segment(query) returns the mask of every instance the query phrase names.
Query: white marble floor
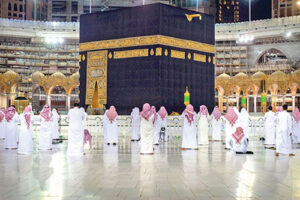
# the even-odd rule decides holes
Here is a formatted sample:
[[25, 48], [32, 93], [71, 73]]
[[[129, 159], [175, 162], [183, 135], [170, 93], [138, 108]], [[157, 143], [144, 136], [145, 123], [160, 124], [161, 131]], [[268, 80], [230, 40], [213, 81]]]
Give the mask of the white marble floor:
[[251, 142], [251, 148], [255, 155], [236, 155], [223, 149], [223, 145], [219, 142], [200, 147], [199, 151], [180, 151], [180, 141], [175, 139], [156, 148], [154, 156], [140, 156], [138, 144], [121, 140], [118, 147], [104, 146], [99, 150], [86, 151], [86, 155], [81, 157], [66, 157], [66, 143], [55, 145], [53, 152], [39, 152], [35, 149], [34, 155], [18, 155], [15, 150], [3, 150], [3, 141], [0, 142], [0, 199], [7, 200], [21, 200], [25, 199], [32, 200], [40, 199], [45, 200], [68, 199], [72, 200], [83, 199], [122, 199], [126, 200], [145, 199], [153, 200], [158, 199], [166, 200], [187, 199], [219, 200], [248, 199], [284, 200], [291, 199], [300, 199], [300, 149], [295, 148], [296, 157], [290, 158], [286, 156], [274, 157], [274, 150], [265, 150], [260, 142]]

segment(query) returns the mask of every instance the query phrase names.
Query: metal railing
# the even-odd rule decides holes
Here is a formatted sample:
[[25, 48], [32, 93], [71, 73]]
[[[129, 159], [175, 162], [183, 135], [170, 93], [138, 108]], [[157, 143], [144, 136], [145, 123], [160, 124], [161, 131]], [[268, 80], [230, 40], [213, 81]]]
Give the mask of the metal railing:
[[79, 29], [79, 23], [77, 22], [64, 22], [38, 21], [24, 20], [8, 19], [0, 18], [0, 27], [17, 28], [30, 29], [28, 28], [45, 30], [49, 29], [50, 30], [74, 30], [78, 31]]
[[288, 64], [261, 64], [253, 66], [247, 67], [246, 66], [242, 67], [233, 67], [235, 66], [229, 67], [217, 67], [215, 68], [217, 73], [235, 72], [254, 72], [254, 73], [258, 71], [268, 71], [289, 70], [291, 69], [291, 65], [287, 63]]
[[216, 24], [215, 27], [216, 33], [228, 32], [232, 33], [237, 32], [246, 32], [262, 30], [275, 28], [276, 29], [281, 29], [278, 27], [289, 27], [289, 26], [293, 27], [297, 25], [299, 28], [300, 24], [300, 16], [293, 16], [291, 17], [286, 17], [269, 19], [253, 21], [249, 22], [232, 23]]

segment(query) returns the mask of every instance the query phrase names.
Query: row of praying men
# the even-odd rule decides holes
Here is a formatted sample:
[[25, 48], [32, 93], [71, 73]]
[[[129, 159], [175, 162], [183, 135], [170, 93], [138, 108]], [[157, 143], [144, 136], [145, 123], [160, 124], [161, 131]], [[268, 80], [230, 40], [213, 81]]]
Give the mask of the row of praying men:
[[[25, 108], [24, 112], [19, 116], [14, 107], [9, 107], [6, 111], [3, 107], [0, 111], [0, 135], [1, 139], [4, 139], [4, 148], [9, 149], [18, 149], [18, 154], [31, 154], [33, 151], [33, 142], [32, 137], [33, 131], [34, 115], [30, 105]], [[69, 126], [68, 141], [68, 154], [83, 154], [83, 144], [85, 139], [84, 136], [84, 121], [87, 115], [84, 110], [85, 109], [79, 107], [79, 104], [75, 104], [73, 109], [70, 110], [68, 114]], [[59, 139], [59, 116], [55, 108], [51, 111], [50, 106], [45, 105], [40, 113], [39, 119], [40, 121], [40, 129], [38, 149], [41, 150], [52, 150], [52, 139]], [[18, 125], [20, 122], [20, 133], [18, 138]]]
[[[32, 135], [33, 131], [34, 115], [30, 105], [25, 108], [24, 112], [19, 116], [14, 107], [10, 107], [6, 110], [5, 108], [1, 108], [0, 113], [0, 138], [4, 139], [4, 148], [9, 149], [18, 149], [18, 154], [29, 154], [33, 152], [33, 148]], [[38, 148], [41, 150], [52, 150], [52, 139], [59, 139], [59, 127], [58, 123], [59, 119], [59, 116], [56, 109], [50, 110], [49, 106], [45, 105], [41, 111], [39, 119], [41, 123], [40, 129], [39, 146]], [[20, 122], [20, 134], [18, 134], [18, 125]]]
[[292, 143], [300, 143], [300, 113], [298, 108], [295, 108], [294, 112], [293, 112], [292, 116], [287, 112], [288, 106], [284, 104], [284, 106], [278, 108], [276, 113], [273, 112], [270, 105], [269, 110], [265, 115], [265, 126], [264, 124], [265, 130], [265, 148], [276, 148], [276, 156], [279, 156], [279, 154], [287, 154], [291, 156], [295, 156], [292, 152]]
[[[168, 140], [167, 123], [167, 116], [168, 114], [164, 106], [161, 107], [157, 113], [156, 110], [155, 106], [152, 106], [152, 111], [154, 114], [154, 121], [153, 126], [154, 124], [154, 129], [153, 144], [155, 145], [159, 145], [159, 141], [161, 140], [165, 142], [169, 141]], [[139, 141], [141, 137], [140, 133], [140, 129], [141, 117], [147, 112], [139, 112], [139, 108], [135, 107], [132, 111], [131, 115], [132, 129], [132, 134], [131, 141]], [[151, 105], [146, 105], [147, 108]]]
[[[266, 145], [270, 145], [269, 138], [273, 136], [273, 142], [272, 144], [276, 146], [276, 157], [280, 154], [287, 154], [293, 157], [291, 142], [293, 138], [294, 143], [299, 143], [300, 137], [300, 113], [297, 107], [293, 113], [293, 118], [287, 111], [288, 106], [284, 105], [282, 109], [279, 109], [274, 118], [273, 123], [272, 120], [272, 107], [266, 115], [265, 122]], [[209, 126], [209, 114], [206, 106], [202, 105], [198, 114], [195, 112], [192, 105], [188, 105], [181, 116], [184, 118], [183, 126], [182, 141], [182, 149], [185, 150], [192, 149], [197, 150], [199, 145], [207, 145], [209, 142], [208, 138]], [[239, 154], [253, 154], [253, 152], [247, 150], [249, 139], [249, 113], [243, 108], [240, 113], [236, 107], [229, 107], [227, 112], [224, 117], [225, 119], [225, 149], [231, 150]], [[136, 130], [140, 130], [141, 138], [141, 154], [153, 154], [153, 138], [155, 138], [156, 132], [155, 126], [158, 120], [157, 119], [157, 115], [155, 111], [155, 107], [152, 107], [148, 104], [144, 104], [143, 111], [139, 114], [141, 118], [139, 118], [137, 114], [138, 112], [133, 110], [132, 115], [136, 115], [131, 119], [136, 119], [137, 123], [132, 125], [133, 129], [133, 137]], [[218, 107], [215, 107], [212, 113], [212, 141], [221, 140], [221, 129], [222, 123], [220, 119], [222, 115]], [[270, 134], [274, 128], [269, 127], [276, 127], [275, 132]], [[198, 115], [198, 121], [195, 119]], [[199, 126], [195, 126], [197, 122]]]
[[[208, 145], [209, 143], [208, 135], [209, 129], [209, 113], [207, 107], [204, 105], [200, 106], [200, 110], [198, 114], [198, 121], [196, 120], [197, 114], [194, 110], [193, 105], [188, 105], [184, 111], [182, 115], [184, 118], [182, 140], [182, 150], [198, 150], [198, 145]], [[248, 141], [248, 136], [243, 127], [242, 128], [243, 123], [240, 121], [238, 121], [239, 117], [237, 113], [238, 111], [230, 107], [225, 117], [225, 149], [231, 150], [237, 153], [246, 153], [253, 154], [247, 151]], [[222, 115], [218, 107], [215, 107], [212, 113], [212, 140], [217, 141], [221, 141], [221, 131], [222, 121], [220, 120]], [[198, 123], [198, 126], [195, 124]]]
[[[168, 136], [166, 126], [167, 128], [167, 112], [165, 108], [161, 107], [159, 111], [156, 114], [156, 109], [153, 105], [151, 108], [149, 104], [145, 104], [142, 112], [140, 113], [137, 107], [133, 109], [131, 114], [132, 128], [132, 134], [131, 141], [139, 141], [143, 137], [142, 142], [146, 142], [141, 146], [147, 149], [151, 149], [150, 154], [153, 150], [153, 145], [159, 145], [159, 140], [168, 141]], [[116, 145], [118, 141], [118, 128], [117, 119], [118, 115], [116, 110], [114, 106], [111, 106], [110, 109], [105, 112], [103, 119], [103, 132], [104, 140], [107, 145]], [[148, 132], [143, 132], [141, 127], [145, 124], [144, 118], [147, 121], [145, 122], [152, 121], [148, 118], [153, 116], [153, 120], [152, 125], [147, 128], [153, 128], [153, 135], [145, 134], [141, 134], [141, 132], [146, 133]], [[149, 139], [151, 139], [152, 143], [148, 148], [147, 144], [149, 143]], [[161, 130], [165, 131], [163, 135], [161, 135]]]
[[[163, 107], [156, 113], [155, 107], [145, 103], [142, 112], [139, 112], [138, 108], [134, 108], [131, 115], [132, 121], [132, 141], [137, 141], [141, 140], [141, 154], [153, 154], [153, 145], [157, 145], [160, 139], [166, 141], [168, 140], [166, 116], [168, 111]], [[265, 129], [266, 147], [276, 146], [276, 156], [280, 153], [292, 155], [291, 137], [295, 143], [299, 143], [300, 139], [300, 113], [298, 107], [293, 113], [293, 118], [287, 112], [287, 107], [286, 105], [275, 114], [270, 110], [265, 117]], [[18, 148], [18, 123], [21, 122], [19, 142], [19, 153], [31, 153], [33, 149], [32, 140], [32, 133], [34, 117], [31, 106], [26, 106], [24, 113], [19, 116], [12, 106], [8, 110], [0, 109], [0, 136], [5, 138], [4, 148]], [[209, 114], [206, 106], [202, 105], [198, 114], [194, 110], [193, 105], [188, 105], [181, 116], [184, 118], [182, 138], [182, 150], [198, 149], [198, 145], [207, 145], [209, 142], [208, 138], [209, 122]], [[235, 152], [240, 153], [252, 153], [247, 151], [248, 141], [249, 116], [248, 112], [243, 108], [240, 114], [236, 108], [229, 107], [225, 116], [225, 149], [230, 149]], [[69, 125], [68, 144], [68, 154], [83, 154], [83, 146], [85, 138], [84, 120], [88, 117], [83, 108], [80, 108], [79, 104], [75, 104], [68, 114]], [[54, 108], [51, 113], [50, 107], [46, 104], [40, 114], [41, 128], [40, 126], [39, 150], [52, 150], [52, 139], [58, 138], [58, 124], [59, 116]], [[103, 121], [103, 131], [105, 143], [116, 145], [118, 141], [118, 130], [117, 119], [118, 115], [114, 105], [105, 113]], [[215, 107], [211, 115], [212, 121], [212, 140], [216, 141], [221, 140], [221, 129], [222, 123], [220, 119], [222, 115], [218, 107]], [[164, 135], [161, 137], [162, 130], [164, 130]]]

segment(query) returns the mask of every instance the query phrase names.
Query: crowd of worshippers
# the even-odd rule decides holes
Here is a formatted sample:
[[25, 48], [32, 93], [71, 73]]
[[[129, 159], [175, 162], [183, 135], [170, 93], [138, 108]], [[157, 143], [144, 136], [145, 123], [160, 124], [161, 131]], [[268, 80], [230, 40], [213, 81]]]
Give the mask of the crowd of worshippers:
[[[284, 105], [283, 107], [278, 107], [277, 112], [273, 112], [271, 105], [268, 109], [269, 111], [265, 114], [264, 119], [265, 148], [276, 149], [275, 155], [286, 154], [290, 156], [295, 156], [292, 152], [292, 143], [300, 143], [300, 113], [297, 107], [291, 115], [287, 112], [288, 106]], [[222, 114], [218, 107], [216, 106], [210, 116], [206, 105], [200, 106], [200, 112], [196, 113], [192, 105], [187, 105], [181, 116], [183, 118], [182, 141], [181, 150], [198, 150], [199, 145], [209, 145], [209, 124], [211, 124], [211, 141], [222, 141]], [[141, 112], [137, 107], [132, 110], [131, 117], [132, 133], [131, 142], [140, 142], [140, 151], [141, 155], [148, 154], [154, 154], [154, 145], [159, 145], [160, 141], [167, 142], [169, 138], [168, 133], [167, 121], [168, 111], [162, 106], [157, 113], [156, 108], [147, 103], [145, 103]], [[18, 153], [23, 154], [31, 154], [33, 151], [33, 143], [32, 139], [34, 116], [31, 106], [29, 104], [21, 115], [18, 115], [14, 107], [9, 107], [6, 111], [3, 107], [0, 111], [0, 138], [4, 140], [4, 148], [9, 149], [18, 149]], [[254, 154], [248, 150], [249, 138], [249, 115], [246, 109], [242, 108], [240, 113], [236, 107], [230, 106], [224, 116], [225, 124], [224, 130], [225, 134], [224, 145], [226, 150], [230, 150], [238, 154]], [[91, 136], [84, 123], [87, 118], [85, 110], [76, 103], [72, 109], [68, 113], [69, 126], [68, 135], [68, 146], [67, 151], [68, 155], [84, 155], [84, 143], [89, 142], [91, 148]], [[49, 106], [45, 105], [39, 115], [40, 125], [40, 129], [38, 150], [52, 150], [53, 139], [54, 140], [59, 138], [59, 115], [55, 109], [51, 110]], [[103, 133], [105, 145], [117, 145], [118, 141], [118, 115], [115, 107], [111, 106], [105, 113], [103, 117]], [[18, 125], [20, 122], [20, 132], [18, 135]]]

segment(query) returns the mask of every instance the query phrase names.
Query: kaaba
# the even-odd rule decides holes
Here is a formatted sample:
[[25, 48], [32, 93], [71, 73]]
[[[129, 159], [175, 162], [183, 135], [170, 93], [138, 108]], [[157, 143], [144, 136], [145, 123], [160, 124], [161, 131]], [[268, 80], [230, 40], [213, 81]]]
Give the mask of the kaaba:
[[165, 106], [168, 112], [181, 112], [185, 109], [184, 100], [184, 94], [187, 87], [190, 94], [190, 102], [198, 111], [200, 105], [206, 105], [211, 112], [214, 106], [214, 67], [215, 61], [214, 17], [206, 14], [158, 3], [142, 6], [114, 10], [103, 12], [81, 15], [80, 20], [80, 53], [79, 57], [80, 67], [80, 102], [82, 106], [90, 105], [95, 106], [99, 105], [108, 107], [114, 104], [119, 114], [129, 114], [134, 107], [141, 107], [146, 102], [157, 107]]

